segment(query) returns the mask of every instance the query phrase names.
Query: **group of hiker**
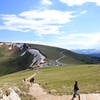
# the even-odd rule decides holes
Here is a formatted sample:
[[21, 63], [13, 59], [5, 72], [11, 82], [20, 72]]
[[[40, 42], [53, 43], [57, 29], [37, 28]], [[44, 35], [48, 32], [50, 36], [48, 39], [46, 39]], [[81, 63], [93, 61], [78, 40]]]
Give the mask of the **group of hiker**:
[[[28, 81], [30, 82], [30, 86], [33, 86], [34, 82], [34, 77], [33, 77]], [[26, 79], [25, 77], [24, 80], [25, 84], [27, 80]]]
[[[76, 97], [77, 93], [78, 89], [79, 91], [78, 82], [76, 80], [74, 84], [74, 90], [73, 88], [74, 92], [73, 95], [73, 99]], [[29, 80], [31, 88], [33, 86], [35, 78], [34, 80], [34, 76], [32, 76]], [[24, 77], [24, 82], [26, 82], [27, 81]], [[37, 69], [35, 74], [39, 73], [38, 72]], [[35, 66], [38, 67], [39, 67], [39, 65]]]
[[[79, 82], [75, 81], [74, 88], [73, 98], [75, 98], [77, 94], [78, 89], [79, 91], [78, 83]], [[31, 88], [32, 87], [34, 83], [34, 77], [32, 77], [29, 81], [30, 83]], [[24, 79], [24, 83], [26, 81], [25, 77]]]

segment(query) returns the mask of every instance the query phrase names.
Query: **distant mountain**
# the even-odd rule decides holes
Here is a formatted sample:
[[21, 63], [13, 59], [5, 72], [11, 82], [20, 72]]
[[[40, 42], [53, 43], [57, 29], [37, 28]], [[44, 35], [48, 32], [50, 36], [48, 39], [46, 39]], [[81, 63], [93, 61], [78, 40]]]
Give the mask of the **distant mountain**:
[[99, 53], [100, 51], [100, 50], [94, 49], [78, 49], [74, 50], [75, 49], [71, 50], [79, 54], [86, 54]]
[[100, 50], [98, 49], [78, 49], [76, 50], [71, 50], [74, 52], [79, 54], [92, 55], [90, 56], [100, 57]]
[[93, 54], [88, 54], [95, 57], [100, 57], [100, 53], [91, 53]]
[[32, 66], [32, 62], [33, 64], [34, 65], [41, 62], [44, 58], [46, 60], [46, 64], [52, 66], [64, 64], [96, 64], [100, 63], [100, 59], [96, 57], [92, 57], [87, 55], [79, 54], [73, 52], [69, 50], [55, 47], [48, 46], [42, 45], [33, 44], [17, 43], [2, 43], [1, 41], [0, 46], [0, 76], [3, 75], [10, 74], [8, 73], [13, 73], [19, 71], [24, 70], [30, 67], [28, 66]]

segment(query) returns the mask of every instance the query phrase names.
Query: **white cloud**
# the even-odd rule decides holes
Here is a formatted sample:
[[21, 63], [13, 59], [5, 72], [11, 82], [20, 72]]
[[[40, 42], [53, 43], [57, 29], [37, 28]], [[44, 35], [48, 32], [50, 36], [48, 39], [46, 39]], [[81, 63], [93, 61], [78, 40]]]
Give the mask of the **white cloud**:
[[83, 14], [87, 13], [87, 11], [85, 10], [80, 13]]
[[76, 16], [71, 14], [73, 14], [73, 12], [67, 12], [69, 11], [65, 12], [56, 10], [45, 10], [43, 11], [27, 11], [20, 14], [21, 17], [25, 17], [27, 19], [32, 19], [37, 20], [35, 19], [40, 20], [38, 21], [42, 23], [53, 24], [63, 24], [67, 23], [71, 21], [71, 18], [74, 18]]
[[[50, 42], [46, 41], [48, 42], [36, 41], [16, 41], [18, 43], [25, 43], [38, 44], [52, 46], [64, 48], [69, 49], [85, 49], [96, 48], [100, 48], [99, 46], [100, 42], [100, 38], [98, 37], [100, 37], [100, 33], [90, 34], [91, 33], [85, 34], [79, 33], [81, 34], [70, 34], [66, 36], [61, 36], [63, 37], [60, 36], [57, 41], [56, 39], [54, 43], [54, 41], [48, 41]], [[15, 42], [15, 41], [11, 41], [14, 42]], [[9, 42], [11, 42], [10, 40]]]
[[82, 5], [88, 2], [96, 3], [96, 5], [100, 6], [100, 0], [59, 0], [64, 3], [65, 3], [69, 6], [80, 5]]
[[88, 48], [95, 48], [97, 45], [98, 47], [98, 45], [100, 42], [100, 33], [96, 33], [92, 34], [89, 33], [85, 34], [87, 33], [83, 34], [82, 33], [78, 34], [70, 34], [66, 36], [59, 37], [59, 39], [64, 41], [64, 42], [63, 46], [64, 44], [70, 48], [75, 48], [73, 49], [77, 48], [75, 49], [79, 48], [83, 48], [81, 49]]
[[42, 0], [42, 4], [45, 5], [51, 5], [53, 3], [49, 0]]
[[63, 26], [63, 24], [69, 23], [67, 22], [71, 22], [71, 19], [77, 16], [75, 15], [71, 15], [75, 12], [69, 12], [67, 11], [65, 12], [57, 10], [35, 10], [31, 11], [26, 11], [21, 13], [17, 15], [3, 15], [0, 17], [3, 22], [2, 26], [1, 24], [0, 26], [0, 30], [4, 29], [9, 30], [24, 32], [34, 31], [38, 34], [40, 35], [47, 34], [57, 34], [62, 33], [58, 30]]

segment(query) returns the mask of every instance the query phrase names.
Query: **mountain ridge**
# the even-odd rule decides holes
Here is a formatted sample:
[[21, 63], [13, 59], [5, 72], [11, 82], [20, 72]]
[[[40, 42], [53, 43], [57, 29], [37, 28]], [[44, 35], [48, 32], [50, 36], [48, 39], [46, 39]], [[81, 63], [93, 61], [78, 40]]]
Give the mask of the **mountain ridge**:
[[75, 49], [71, 50], [76, 53], [81, 54], [90, 55], [96, 57], [100, 57], [100, 50], [98, 49], [78, 49], [74, 50]]
[[[28, 47], [29, 45], [30, 49], [37, 49], [41, 54], [45, 55], [46, 59], [47, 66], [49, 63], [50, 65], [48, 66], [54, 66], [62, 64], [68, 64], [66, 65], [72, 64], [70, 65], [75, 64], [98, 64], [100, 63], [100, 59], [96, 57], [93, 57], [85, 55], [78, 54], [73, 52], [69, 50], [56, 47], [42, 45], [32, 44], [16, 43], [0, 43], [0, 75], [4, 75], [27, 69], [32, 62], [32, 60], [34, 57], [34, 55], [32, 55], [28, 52], [23, 56], [19, 56], [28, 49], [27, 45]], [[58, 59], [61, 58], [59, 61], [61, 63], [57, 63], [56, 60]], [[63, 50], [63, 55], [61, 53]], [[33, 65], [36, 64], [35, 62]], [[61, 56], [63, 56], [64, 54], [64, 57]]]

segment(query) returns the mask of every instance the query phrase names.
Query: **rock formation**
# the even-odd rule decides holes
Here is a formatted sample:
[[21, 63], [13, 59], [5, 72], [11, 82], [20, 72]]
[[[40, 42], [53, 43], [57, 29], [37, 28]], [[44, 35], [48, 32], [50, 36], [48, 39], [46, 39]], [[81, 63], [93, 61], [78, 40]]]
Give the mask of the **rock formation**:
[[0, 88], [0, 100], [21, 100], [21, 99], [14, 89], [13, 88], [9, 88], [6, 92], [6, 94], [3, 94], [3, 92]]

